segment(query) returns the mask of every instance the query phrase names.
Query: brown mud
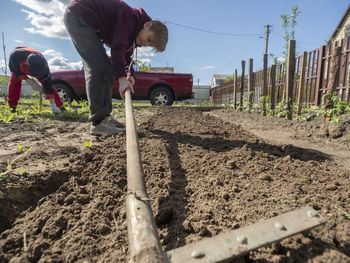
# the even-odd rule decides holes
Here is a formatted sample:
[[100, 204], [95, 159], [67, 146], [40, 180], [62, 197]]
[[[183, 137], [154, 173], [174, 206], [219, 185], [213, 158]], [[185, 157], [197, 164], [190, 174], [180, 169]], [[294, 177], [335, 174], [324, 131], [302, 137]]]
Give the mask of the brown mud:
[[[350, 171], [348, 167], [350, 122], [345, 118], [337, 136], [332, 136], [335, 125], [322, 126], [317, 118], [309, 122], [301, 121], [292, 122], [280, 119], [207, 108], [172, 108], [135, 108], [139, 141], [147, 187], [156, 221], [160, 240], [164, 250], [170, 250], [180, 246], [261, 221], [309, 205], [327, 218], [327, 223], [306, 233], [296, 235], [276, 244], [251, 252], [241, 258], [239, 262], [350, 262]], [[16, 120], [8, 124], [0, 124], [1, 135], [0, 162], [1, 172], [6, 171], [8, 162], [15, 159], [6, 178], [0, 181], [0, 190], [3, 194], [0, 204], [0, 262], [128, 262], [128, 251], [125, 201], [127, 191], [126, 170], [125, 133], [107, 139], [89, 136], [89, 123], [58, 120], [54, 122], [38, 122], [34, 119], [24, 122]], [[84, 146], [84, 142], [92, 142], [91, 148]], [[25, 149], [18, 151], [18, 144]], [[32, 147], [27, 153], [22, 153]]]

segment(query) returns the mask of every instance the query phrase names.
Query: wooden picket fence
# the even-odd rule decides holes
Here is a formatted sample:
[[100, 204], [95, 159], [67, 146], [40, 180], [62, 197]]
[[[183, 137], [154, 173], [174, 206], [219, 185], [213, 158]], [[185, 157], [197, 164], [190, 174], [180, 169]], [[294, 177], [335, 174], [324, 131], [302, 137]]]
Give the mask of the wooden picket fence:
[[[288, 58], [287, 61], [293, 61], [294, 65], [290, 65], [294, 73], [294, 77], [292, 85], [292, 94], [291, 101], [296, 104], [300, 88], [302, 89], [301, 104], [309, 104], [318, 106], [323, 104], [322, 98], [327, 92], [327, 88], [330, 84], [331, 78], [331, 62], [336, 48], [341, 49], [339, 64], [339, 71], [334, 83], [336, 91], [341, 100], [350, 103], [350, 37], [332, 45], [329, 44], [308, 52], [304, 52], [305, 60], [305, 70], [302, 70], [302, 60], [303, 54], [299, 56]], [[252, 94], [252, 98], [251, 103], [257, 104], [261, 103], [260, 99], [264, 92], [264, 86], [265, 84], [267, 94], [271, 100], [272, 106], [282, 101], [283, 97], [287, 99], [288, 94], [287, 89], [287, 70], [288, 66], [284, 63], [276, 66], [275, 65], [255, 72], [249, 71], [247, 75], [244, 74], [245, 70], [245, 61], [242, 61], [242, 74], [238, 77], [235, 69], [234, 79], [211, 89], [211, 102], [215, 104], [226, 104], [230, 103], [239, 105], [243, 99], [249, 99], [247, 94]], [[253, 59], [249, 59], [248, 69], [253, 69]], [[304, 77], [302, 87], [299, 83], [302, 76]], [[242, 84], [243, 82], [243, 96], [241, 96], [242, 92]], [[242, 83], [242, 76], [244, 80]]]

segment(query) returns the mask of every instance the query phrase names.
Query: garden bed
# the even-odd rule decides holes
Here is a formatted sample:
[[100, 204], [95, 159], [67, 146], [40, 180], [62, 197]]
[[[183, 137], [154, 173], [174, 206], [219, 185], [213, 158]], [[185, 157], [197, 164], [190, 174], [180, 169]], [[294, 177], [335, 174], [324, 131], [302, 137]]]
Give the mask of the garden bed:
[[[350, 122], [345, 117], [341, 125], [341, 136], [330, 137], [333, 126], [322, 126], [317, 118], [310, 121], [290, 121], [221, 109], [183, 107], [145, 108], [135, 109], [139, 141], [147, 187], [158, 228], [159, 237], [164, 251], [235, 229], [309, 205], [318, 211], [327, 219], [327, 223], [307, 233], [299, 234], [274, 245], [251, 252], [242, 258], [242, 262], [350, 262], [350, 173], [345, 161], [349, 156]], [[6, 124], [1, 123], [2, 141], [0, 151], [0, 171], [6, 171], [9, 162], [17, 157], [6, 176], [0, 183], [0, 190], [3, 195], [0, 204], [0, 262], [128, 262], [128, 251], [125, 200], [127, 191], [126, 170], [125, 134], [107, 138], [92, 137], [88, 134], [89, 126], [86, 119], [68, 121], [58, 117], [53, 120], [35, 118], [24, 120], [16, 118]], [[124, 113], [120, 110], [115, 115], [124, 122]]]

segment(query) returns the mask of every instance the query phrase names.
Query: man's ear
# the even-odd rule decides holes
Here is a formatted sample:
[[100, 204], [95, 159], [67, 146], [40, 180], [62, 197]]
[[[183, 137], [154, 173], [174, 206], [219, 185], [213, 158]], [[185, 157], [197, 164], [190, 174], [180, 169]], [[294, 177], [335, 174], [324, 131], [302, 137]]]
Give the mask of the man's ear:
[[152, 21], [147, 21], [149, 22], [145, 22], [143, 27], [146, 28], [148, 28], [152, 26]]

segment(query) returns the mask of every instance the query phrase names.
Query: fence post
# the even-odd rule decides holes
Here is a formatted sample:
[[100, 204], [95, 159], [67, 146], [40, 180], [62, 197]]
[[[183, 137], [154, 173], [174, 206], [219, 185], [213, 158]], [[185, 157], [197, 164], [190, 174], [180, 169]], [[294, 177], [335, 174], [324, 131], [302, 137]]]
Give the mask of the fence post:
[[223, 104], [223, 97], [222, 93], [222, 89], [221, 85], [218, 89], [220, 90], [220, 104]]
[[228, 105], [232, 104], [231, 103], [231, 100], [230, 102], [231, 98], [231, 84], [228, 84]]
[[241, 61], [242, 69], [241, 81], [240, 94], [240, 106], [239, 110], [242, 111], [243, 109], [243, 101], [244, 87], [245, 65], [245, 61], [243, 60]]
[[323, 57], [325, 53], [325, 45], [324, 45], [319, 48], [318, 59], [317, 77], [316, 82], [315, 94], [315, 98], [314, 105], [318, 106], [320, 103], [319, 94], [320, 96], [320, 89], [322, 88], [324, 67], [324, 62]]
[[281, 81], [282, 69], [281, 69], [283, 65], [282, 64], [280, 65], [276, 65], [276, 80], [278, 85], [276, 93], [276, 104], [280, 102], [281, 92]]
[[[338, 83], [340, 70], [341, 56], [341, 50], [342, 50], [341, 46], [338, 46], [333, 49], [331, 64], [330, 73], [330, 78], [327, 87], [326, 93], [325, 108], [330, 110], [333, 106], [333, 102], [331, 99], [332, 93], [336, 91], [336, 88]], [[325, 122], [327, 122], [331, 116], [332, 115], [326, 114], [325, 118]]]
[[271, 110], [273, 110], [275, 109], [276, 95], [276, 91], [275, 93], [276, 87], [276, 66], [274, 63], [271, 67], [270, 78], [271, 76], [271, 96], [270, 100], [271, 104]]
[[40, 113], [42, 111], [43, 101], [43, 93], [40, 89], [39, 94], [39, 103], [40, 107], [39, 105], [40, 109]]
[[263, 98], [264, 96], [263, 103], [263, 116], [266, 116], [266, 101], [268, 93], [267, 84], [267, 73], [268, 59], [268, 55], [266, 54], [264, 54], [263, 63]]
[[234, 109], [238, 108], [237, 107], [237, 96], [238, 80], [238, 74], [237, 69], [235, 69], [234, 76]]
[[287, 90], [286, 94], [287, 112], [287, 119], [290, 120], [292, 119], [293, 95], [293, 91], [295, 72], [295, 47], [296, 45], [295, 40], [289, 40], [288, 52], [287, 63], [287, 73], [286, 77]]
[[303, 102], [303, 98], [305, 82], [306, 60], [307, 62], [307, 52], [303, 52], [302, 57], [301, 66], [300, 79], [299, 84], [298, 101], [298, 105], [297, 114], [300, 115], [301, 115], [301, 107]]
[[249, 111], [251, 110], [253, 102], [253, 60], [251, 57], [249, 60], [249, 65], [248, 82], [248, 91]]

